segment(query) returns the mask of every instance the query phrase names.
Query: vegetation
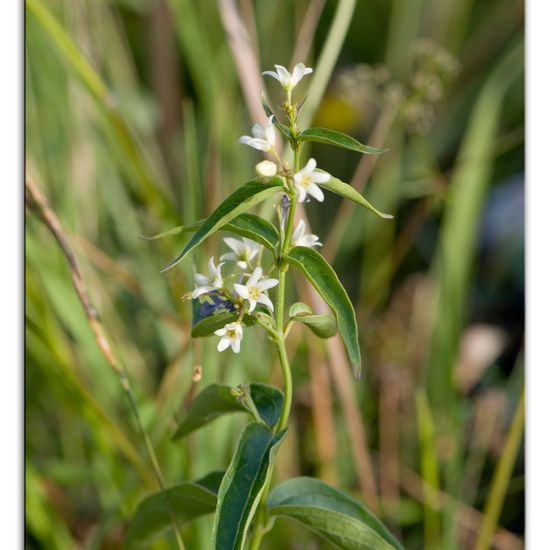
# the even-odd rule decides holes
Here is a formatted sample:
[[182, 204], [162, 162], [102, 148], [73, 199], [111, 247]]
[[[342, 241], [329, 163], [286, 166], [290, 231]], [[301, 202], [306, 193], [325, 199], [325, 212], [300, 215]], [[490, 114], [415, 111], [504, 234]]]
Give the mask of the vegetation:
[[[419, 0], [220, 2], [121, 0], [26, 0], [26, 509], [27, 548], [211, 548], [211, 532], [222, 524], [216, 490], [241, 498], [246, 490], [223, 474], [249, 440], [257, 445], [256, 487], [264, 487], [271, 449], [278, 449], [270, 486], [240, 541], [258, 548], [363, 548], [321, 532], [307, 513], [307, 495], [326, 500], [324, 524], [356, 530], [378, 516], [404, 548], [523, 548], [523, 435], [523, 3]], [[209, 238], [208, 222], [218, 206], [236, 194], [249, 201], [239, 216], [219, 217], [211, 227], [225, 237], [254, 238], [262, 244], [264, 271], [273, 249], [278, 293], [283, 286], [294, 322], [287, 333], [274, 315], [276, 341], [283, 330], [289, 370], [280, 372], [281, 347], [269, 341], [270, 308], [252, 311], [250, 300], [242, 298], [244, 333], [240, 353], [215, 350], [220, 337], [207, 336], [235, 319], [200, 319], [199, 300], [180, 300], [194, 290], [195, 273], [207, 273], [208, 260], [229, 253], [221, 238]], [[310, 157], [331, 176], [323, 203], [290, 201], [323, 247], [290, 247], [291, 233], [283, 233], [289, 272], [281, 285], [277, 208], [282, 184], [292, 196], [292, 180]], [[270, 187], [263, 175], [243, 190], [261, 156], [237, 141], [254, 121], [266, 125], [266, 112], [290, 142], [279, 165]], [[315, 69], [295, 89], [290, 103], [276, 81], [260, 74], [277, 63], [292, 67], [300, 61]], [[335, 279], [354, 307], [339, 309], [322, 287]], [[335, 274], [316, 275], [320, 256], [333, 266]], [[355, 309], [359, 339], [346, 329]], [[293, 406], [287, 405], [289, 371], [292, 376]], [[188, 256], [162, 273], [182, 249]], [[344, 510], [355, 519], [346, 526], [337, 514]], [[292, 149], [300, 151], [302, 162], [293, 166]], [[390, 221], [360, 207], [394, 215]]]

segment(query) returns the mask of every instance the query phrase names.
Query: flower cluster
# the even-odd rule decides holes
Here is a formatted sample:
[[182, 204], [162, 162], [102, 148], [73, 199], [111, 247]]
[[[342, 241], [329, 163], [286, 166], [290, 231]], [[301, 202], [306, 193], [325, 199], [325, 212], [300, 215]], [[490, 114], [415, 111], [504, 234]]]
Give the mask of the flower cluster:
[[[274, 288], [279, 282], [277, 279], [264, 277], [261, 265], [261, 245], [247, 238], [238, 239], [230, 237], [223, 239], [231, 251], [221, 255], [220, 263], [216, 264], [213, 256], [208, 263], [208, 275], [197, 273], [194, 277], [196, 287], [192, 293], [193, 300], [203, 295], [208, 300], [225, 300], [231, 303], [238, 314], [237, 320], [214, 332], [221, 337], [217, 349], [221, 352], [231, 347], [234, 353], [239, 353], [243, 334], [242, 320], [245, 314], [250, 314], [255, 311], [257, 304], [261, 304], [273, 313], [274, 307], [267, 290]], [[276, 118], [271, 114], [264, 126], [257, 123], [252, 127], [252, 136], [242, 135], [238, 141], [262, 152], [272, 154], [277, 162], [265, 160], [257, 164], [256, 171], [260, 177], [272, 177], [278, 174], [285, 176], [286, 190], [299, 204], [312, 197], [321, 202], [325, 199], [320, 185], [326, 184], [332, 178], [328, 173], [318, 170], [316, 160], [311, 157], [302, 169], [290, 172], [287, 164], [281, 161], [277, 152]], [[291, 103], [291, 92], [305, 75], [312, 73], [312, 69], [307, 67], [302, 63], [298, 63], [291, 72], [281, 65], [275, 65], [276, 72], [268, 71], [262, 73], [278, 80], [287, 94], [286, 106], [292, 129], [296, 127], [296, 112]], [[305, 233], [306, 228], [303, 220], [299, 220], [290, 237], [290, 246], [302, 246], [309, 247], [322, 246], [317, 235]], [[235, 262], [241, 273], [237, 274], [238, 282], [233, 282], [231, 290], [225, 283], [221, 272], [222, 266], [227, 262]], [[281, 232], [286, 224], [284, 215], [281, 221]], [[247, 276], [246, 284], [242, 281]]]

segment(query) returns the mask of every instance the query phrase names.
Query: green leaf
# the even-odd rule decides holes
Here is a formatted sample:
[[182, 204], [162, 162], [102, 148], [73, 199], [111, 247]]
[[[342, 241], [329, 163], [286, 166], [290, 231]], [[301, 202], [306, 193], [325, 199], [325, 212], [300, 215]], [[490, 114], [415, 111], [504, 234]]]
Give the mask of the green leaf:
[[197, 246], [201, 243], [208, 237], [241, 214], [274, 194], [284, 190], [282, 178], [277, 177], [270, 178], [258, 178], [251, 180], [239, 188], [221, 203], [208, 218], [204, 221], [183, 250], [172, 262], [160, 272], [164, 272], [174, 266], [185, 257]]
[[[278, 243], [279, 235], [275, 227], [271, 223], [256, 215], [248, 213], [243, 213], [219, 229], [226, 231], [254, 240], [270, 250], [274, 250]], [[180, 234], [178, 233], [194, 232], [198, 230], [205, 220], [201, 220], [192, 224], [178, 226], [171, 229], [152, 236], [140, 236], [139, 238], [145, 240], [156, 240], [165, 237]]]
[[197, 230], [200, 226], [204, 220], [201, 220], [192, 224], [185, 225], [181, 225], [173, 228], [151, 236], [139, 236], [140, 239], [150, 241], [159, 239], [170, 236], [176, 235], [180, 233], [193, 232]]
[[310, 529], [339, 548], [345, 550], [402, 550], [402, 546], [375, 516], [359, 503], [347, 495], [320, 480], [304, 477], [299, 477], [285, 481], [273, 489], [269, 495], [267, 503], [268, 510], [271, 516], [291, 519]]
[[181, 525], [203, 515], [213, 513], [216, 508], [218, 490], [224, 474], [224, 471], [213, 472], [198, 480], [184, 483], [154, 494], [143, 500], [139, 505], [130, 523], [124, 546], [129, 549], [133, 548], [148, 547], [149, 543], [172, 527], [172, 514], [177, 524]]
[[387, 219], [393, 219], [394, 216], [389, 214], [383, 213], [378, 210], [367, 201], [354, 187], [332, 176], [328, 183], [320, 184], [321, 188], [329, 190], [362, 206], [376, 214], [382, 218]]
[[295, 140], [289, 127], [283, 124], [278, 120], [273, 111], [269, 105], [263, 93], [262, 93], [261, 97], [261, 101], [264, 111], [268, 117], [273, 116], [272, 122], [279, 130], [290, 142], [294, 143]]
[[358, 332], [354, 309], [346, 292], [333, 269], [318, 252], [310, 248], [299, 246], [291, 249], [285, 257], [288, 262], [304, 274], [331, 308], [335, 314], [339, 330], [354, 368], [355, 375], [359, 378], [361, 370], [361, 359], [358, 338]]
[[[174, 434], [173, 439], [183, 437], [221, 416], [232, 412], [248, 412], [247, 408], [231, 394], [231, 386], [212, 384], [203, 390], [193, 401], [185, 419]], [[268, 385], [257, 383], [250, 383], [250, 394], [260, 416], [268, 426], [273, 428], [279, 420], [283, 404], [283, 393], [278, 389]]]
[[294, 321], [304, 324], [316, 335], [321, 338], [331, 338], [337, 333], [337, 326], [336, 319], [331, 314], [323, 314], [321, 315], [301, 315], [294, 318]]
[[302, 302], [296, 302], [290, 306], [289, 313], [290, 317], [292, 318], [303, 315], [310, 315], [313, 313], [310, 307], [306, 304]]
[[272, 251], [276, 249], [279, 241], [279, 234], [276, 228], [268, 221], [256, 215], [248, 213], [243, 213], [221, 228], [223, 230], [237, 234], [255, 241]]
[[212, 536], [212, 547], [216, 550], [242, 550], [246, 542], [246, 535], [258, 504], [267, 479], [268, 469], [274, 458], [277, 448], [286, 434], [287, 430], [282, 431], [275, 435], [264, 425], [254, 422], [245, 426], [238, 443], [230, 465], [223, 479], [219, 492], [219, 496], [214, 521], [214, 526]]
[[381, 148], [377, 148], [362, 144], [352, 137], [341, 132], [323, 128], [311, 128], [303, 131], [299, 136], [299, 140], [302, 141], [319, 142], [358, 152], [365, 154], [380, 154], [386, 152], [388, 149]]

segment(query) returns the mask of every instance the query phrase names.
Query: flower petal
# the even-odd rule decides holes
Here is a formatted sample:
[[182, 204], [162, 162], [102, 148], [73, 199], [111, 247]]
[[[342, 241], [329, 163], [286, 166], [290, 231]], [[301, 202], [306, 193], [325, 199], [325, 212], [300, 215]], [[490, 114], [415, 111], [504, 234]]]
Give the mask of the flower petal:
[[258, 302], [265, 305], [272, 311], [274, 311], [274, 306], [271, 300], [267, 295], [263, 294], [261, 294], [258, 299]]
[[247, 286], [240, 284], [234, 284], [233, 288], [238, 295], [244, 299], [248, 299], [249, 297], [249, 290]]
[[257, 282], [258, 282], [262, 275], [262, 268], [258, 266], [254, 270], [250, 276], [247, 282], [246, 286], [248, 287], [255, 286]]
[[230, 253], [226, 253], [221, 256], [220, 255], [220, 260], [225, 261], [235, 261], [238, 259], [236, 254], [233, 252], [228, 252]]
[[219, 342], [217, 348], [218, 352], [221, 352], [225, 350], [229, 347], [231, 343], [231, 339], [227, 336], [223, 336]]
[[264, 129], [259, 123], [255, 123], [252, 128], [252, 133], [254, 137], [260, 139], [265, 140], [265, 133]]
[[204, 286], [208, 284], [208, 277], [200, 273], [196, 273], [193, 278], [194, 278], [195, 285], [196, 284], [200, 286]]
[[291, 242], [295, 243], [303, 236], [305, 229], [305, 222], [301, 219], [293, 232], [291, 236]]
[[261, 280], [257, 282], [255, 286], [262, 292], [265, 290], [275, 287], [279, 282], [277, 279], [273, 278], [268, 278], [270, 279]]
[[257, 301], [253, 299], [249, 298], [249, 312], [251, 312], [255, 309]]
[[[236, 255], [240, 255], [242, 252], [244, 248], [243, 243], [239, 240], [235, 238], [231, 237], [227, 237], [223, 239], [223, 240], [228, 247], [231, 248]], [[222, 257], [219, 259], [223, 259], [223, 255]]]
[[291, 76], [289, 72], [286, 68], [286, 67], [279, 65], [274, 65], [277, 72], [278, 73], [280, 82], [284, 85], [288, 84], [291, 80]]
[[219, 329], [214, 332], [215, 335], [220, 336], [225, 336], [227, 332], [227, 331], [226, 327]]
[[300, 170], [300, 173], [304, 175], [310, 175], [316, 167], [317, 164], [315, 159], [311, 158], [310, 158], [306, 164], [305, 167]]
[[192, 298], [195, 299], [197, 298], [201, 295], [209, 292], [213, 290], [214, 290], [214, 288], [210, 286], [203, 286], [196, 288], [192, 293]]
[[208, 266], [210, 277], [211, 278], [215, 277], [217, 275], [217, 271], [216, 266], [214, 262], [214, 258], [213, 256], [209, 259]]
[[304, 188], [296, 185], [295, 187], [297, 194], [297, 202], [299, 203], [303, 203], [306, 198], [306, 192]]
[[317, 241], [319, 240], [318, 236], [311, 234], [306, 234], [308, 235], [304, 235], [300, 238], [295, 241], [295, 246], [302, 246], [309, 247], [318, 246], [322, 246], [322, 243]]
[[232, 351], [235, 353], [239, 353], [240, 352], [241, 340], [240, 338], [236, 339], [232, 339], [231, 342]]
[[265, 75], [270, 76], [276, 79], [276, 80], [280, 81], [280, 77], [279, 77], [278, 73], [277, 73], [273, 71], [265, 71], [261, 73], [263, 74], [261, 75]]
[[315, 183], [326, 183], [330, 180], [331, 176], [328, 173], [315, 170], [310, 176], [310, 180]]
[[321, 189], [314, 183], [310, 183], [306, 189], [306, 192], [320, 202], [323, 202], [324, 198], [324, 195]]

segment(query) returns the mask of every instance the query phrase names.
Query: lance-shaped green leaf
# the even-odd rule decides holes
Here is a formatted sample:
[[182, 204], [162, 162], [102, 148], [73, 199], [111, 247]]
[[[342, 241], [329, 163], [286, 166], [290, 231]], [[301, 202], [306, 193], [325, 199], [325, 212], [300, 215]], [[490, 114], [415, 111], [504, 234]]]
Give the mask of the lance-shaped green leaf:
[[[185, 436], [219, 417], [229, 413], [238, 412], [248, 412], [246, 406], [232, 395], [231, 386], [212, 384], [203, 390], [193, 401], [185, 419], [172, 438], [176, 439]], [[279, 420], [283, 404], [283, 395], [281, 391], [273, 386], [257, 383], [250, 383], [250, 395], [262, 420], [273, 429]]]
[[321, 184], [322, 189], [327, 189], [343, 197], [353, 201], [376, 214], [382, 218], [387, 219], [393, 219], [394, 216], [389, 214], [383, 213], [378, 210], [372, 205], [352, 186], [332, 176], [331, 179], [326, 183]]
[[[243, 213], [231, 221], [220, 228], [220, 230], [230, 232], [254, 240], [270, 250], [274, 250], [278, 243], [279, 235], [275, 227], [268, 221], [256, 215], [248, 213]], [[156, 240], [164, 237], [176, 235], [180, 233], [194, 232], [197, 231], [205, 220], [201, 220], [192, 224], [182, 225], [152, 236], [141, 236], [140, 238], [144, 240]]]
[[286, 429], [274, 435], [264, 424], [254, 422], [246, 425], [240, 437], [230, 465], [223, 479], [220, 487], [212, 537], [212, 548], [216, 550], [241, 550], [245, 547], [247, 533], [267, 480], [268, 469], [274, 458], [277, 449], [286, 434]]
[[323, 128], [311, 128], [303, 131], [299, 136], [299, 140], [302, 141], [319, 142], [358, 152], [365, 154], [379, 154], [384, 153], [388, 149], [381, 148], [377, 148], [362, 144], [352, 137], [341, 132]]
[[284, 190], [282, 178], [277, 177], [270, 178], [257, 178], [250, 181], [239, 188], [223, 201], [205, 221], [201, 225], [187, 244], [182, 252], [167, 266], [161, 271], [163, 272], [171, 268], [184, 258], [197, 246], [207, 238], [228, 223], [247, 210], [271, 196]]
[[279, 241], [279, 233], [273, 224], [257, 215], [247, 213], [243, 213], [222, 228], [222, 230], [237, 234], [255, 241], [272, 251], [276, 249]]
[[342, 550], [402, 550], [402, 546], [375, 516], [357, 501], [320, 480], [304, 477], [299, 477], [285, 481], [273, 489], [269, 495], [267, 503], [268, 511], [271, 516], [291, 519], [310, 529]]
[[293, 318], [294, 321], [304, 324], [316, 335], [321, 338], [331, 338], [337, 333], [337, 325], [336, 320], [333, 315], [327, 314], [323, 314], [321, 315], [300, 315]]
[[358, 332], [354, 309], [346, 292], [333, 269], [318, 252], [310, 248], [299, 246], [291, 249], [285, 256], [285, 260], [302, 272], [313, 285], [321, 296], [334, 312], [340, 333], [348, 352], [356, 376], [360, 377], [361, 367], [361, 359], [358, 338]]
[[156, 538], [160, 536], [172, 527], [172, 517], [179, 526], [203, 515], [213, 513], [216, 508], [218, 490], [224, 474], [221, 470], [210, 474], [196, 481], [186, 482], [149, 496], [140, 503], [129, 525], [125, 543], [127, 549], [146, 547]]

